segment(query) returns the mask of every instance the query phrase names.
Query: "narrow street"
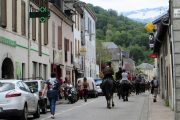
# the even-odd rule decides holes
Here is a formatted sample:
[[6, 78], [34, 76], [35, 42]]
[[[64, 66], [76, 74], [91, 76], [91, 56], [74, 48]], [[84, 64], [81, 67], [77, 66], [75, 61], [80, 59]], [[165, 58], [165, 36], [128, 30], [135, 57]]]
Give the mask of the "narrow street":
[[[106, 106], [106, 102], [104, 96], [101, 96], [97, 98], [93, 99], [88, 99], [87, 103], [86, 104], [83, 100], [79, 100], [77, 103], [73, 104], [67, 104], [67, 102], [66, 101], [56, 106], [56, 112], [55, 119], [58, 120], [147, 120], [148, 118], [149, 112], [149, 96], [150, 96], [148, 92], [144, 93], [141, 93], [143, 94], [137, 96], [135, 95], [134, 94], [129, 97], [129, 101], [127, 102], [123, 102], [121, 98], [120, 101], [115, 93], [115, 95], [114, 99], [115, 105], [115, 107], [111, 109], [107, 109]], [[40, 120], [48, 120], [52, 118], [50, 118], [50, 114], [49, 112], [46, 114], [41, 114]]]

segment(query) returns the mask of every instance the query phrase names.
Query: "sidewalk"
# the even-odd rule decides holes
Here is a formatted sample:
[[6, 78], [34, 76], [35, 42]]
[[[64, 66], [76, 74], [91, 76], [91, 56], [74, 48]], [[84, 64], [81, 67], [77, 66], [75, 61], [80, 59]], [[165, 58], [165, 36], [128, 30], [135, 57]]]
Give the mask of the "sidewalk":
[[149, 115], [148, 120], [174, 120], [174, 114], [170, 107], [165, 106], [165, 102], [158, 96], [157, 98], [157, 102], [153, 102], [153, 97], [151, 93], [149, 96]]

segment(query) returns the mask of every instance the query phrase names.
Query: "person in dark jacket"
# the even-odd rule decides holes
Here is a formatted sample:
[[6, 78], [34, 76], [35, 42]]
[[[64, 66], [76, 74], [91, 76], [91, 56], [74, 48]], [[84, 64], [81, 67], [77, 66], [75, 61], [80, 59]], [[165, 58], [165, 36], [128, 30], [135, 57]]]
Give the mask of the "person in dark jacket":
[[89, 87], [89, 82], [88, 84], [87, 79], [88, 78], [84, 77], [83, 82], [83, 87], [84, 97], [84, 101], [87, 102], [88, 93]]
[[42, 91], [42, 96], [44, 96], [46, 89], [47, 91], [47, 96], [49, 100], [50, 104], [50, 111], [52, 116], [50, 117], [53, 119], [54, 119], [55, 109], [56, 101], [58, 96], [58, 92], [60, 87], [60, 83], [59, 82], [56, 78], [56, 74], [54, 73], [52, 73], [51, 76], [52, 77], [48, 80], [46, 82], [44, 86], [43, 93]]

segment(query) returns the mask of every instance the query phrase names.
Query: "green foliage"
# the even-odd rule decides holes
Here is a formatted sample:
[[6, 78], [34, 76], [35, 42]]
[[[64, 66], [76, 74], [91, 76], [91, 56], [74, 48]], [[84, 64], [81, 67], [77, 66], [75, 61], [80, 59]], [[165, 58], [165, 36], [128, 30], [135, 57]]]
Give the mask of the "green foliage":
[[122, 48], [124, 48], [130, 52], [130, 57], [134, 59], [136, 64], [137, 65], [141, 63], [142, 62], [152, 63], [152, 59], [148, 58], [147, 56], [151, 51], [149, 50], [148, 39], [148, 35], [145, 29], [144, 28], [145, 24], [134, 21], [122, 15], [118, 15], [118, 13], [114, 10], [111, 9], [107, 10], [104, 9], [98, 6], [93, 6], [92, 4], [88, 4], [88, 5], [93, 12], [95, 12], [97, 18], [96, 25], [96, 37], [98, 42], [104, 42], [109, 41], [113, 42]]

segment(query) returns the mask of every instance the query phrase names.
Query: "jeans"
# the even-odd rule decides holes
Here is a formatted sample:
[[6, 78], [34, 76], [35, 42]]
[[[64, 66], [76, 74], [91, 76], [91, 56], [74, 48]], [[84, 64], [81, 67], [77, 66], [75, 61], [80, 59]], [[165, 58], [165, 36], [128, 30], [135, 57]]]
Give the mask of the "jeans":
[[158, 92], [158, 88], [154, 88], [154, 99], [158, 98], [157, 97]]
[[49, 98], [50, 106], [50, 111], [53, 116], [55, 113], [55, 108], [56, 102], [56, 98]]

